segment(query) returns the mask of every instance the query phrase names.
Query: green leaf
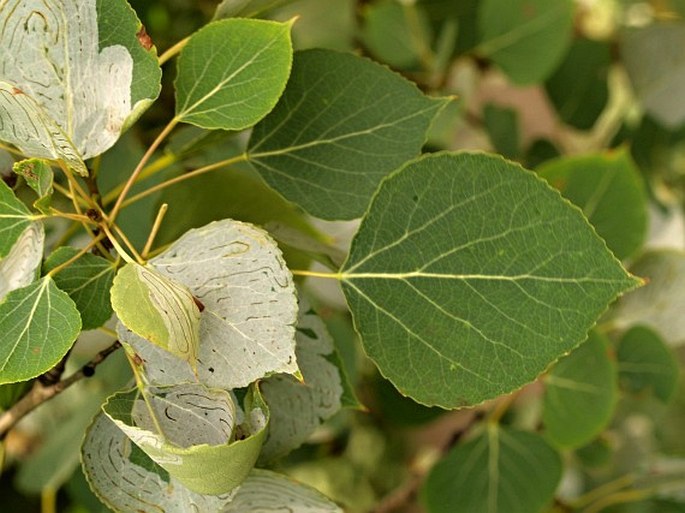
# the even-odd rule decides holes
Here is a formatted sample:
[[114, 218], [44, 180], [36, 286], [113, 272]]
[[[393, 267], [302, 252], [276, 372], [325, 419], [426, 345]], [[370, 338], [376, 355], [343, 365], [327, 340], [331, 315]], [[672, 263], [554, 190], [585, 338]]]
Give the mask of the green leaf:
[[248, 18], [257, 16], [267, 11], [284, 5], [294, 0], [222, 0], [217, 7], [213, 18], [214, 20], [231, 17], [237, 17]]
[[29, 159], [14, 163], [13, 171], [24, 178], [31, 189], [37, 193], [39, 199], [33, 204], [37, 209], [44, 213], [49, 213], [49, 206], [53, 190], [53, 180], [54, 174], [48, 162], [41, 159]]
[[[116, 272], [116, 267], [114, 263], [92, 254], [84, 254], [68, 266], [52, 276], [58, 287], [69, 295], [76, 305], [81, 315], [83, 330], [99, 328], [112, 316], [112, 309], [109, 292]], [[76, 256], [81, 251], [71, 247], [60, 247], [49, 256], [44, 265], [44, 271], [47, 273]]]
[[200, 512], [223, 511], [234, 493], [228, 493], [217, 495], [204, 495], [193, 492], [184, 486], [155, 463], [130, 440], [112, 420], [103, 413], [99, 413], [86, 432], [81, 454], [83, 470], [93, 492], [112, 510], [124, 513], [184, 513], [194, 510]]
[[44, 241], [45, 237], [42, 223], [33, 222], [29, 224], [19, 236], [7, 255], [0, 259], [0, 301], [11, 291], [27, 286], [34, 281], [37, 277], [43, 255]]
[[513, 159], [520, 155], [520, 151], [521, 147], [520, 143], [518, 113], [513, 109], [500, 107], [493, 104], [488, 104], [484, 107], [483, 114], [483, 120], [491, 141], [496, 151], [507, 158]]
[[650, 391], [662, 402], [667, 403], [672, 398], [676, 391], [679, 377], [679, 367], [678, 362], [672, 352], [655, 332], [642, 326], [636, 326], [623, 335], [619, 344], [617, 353], [621, 384], [629, 391], [633, 393], [639, 393], [646, 390]]
[[607, 104], [609, 95], [607, 82], [609, 69], [612, 62], [610, 43], [580, 38], [573, 42], [563, 62], [548, 79], [545, 84], [545, 89], [558, 114], [562, 121], [577, 128], [586, 130], [591, 128]]
[[472, 405], [513, 390], [529, 382], [562, 355], [576, 347], [609, 303], [623, 292], [635, 287], [639, 282], [627, 274], [578, 211], [533, 174], [498, 157], [483, 154], [443, 153], [421, 158], [406, 165], [383, 182], [352, 243], [350, 254], [340, 273], [343, 289], [367, 353], [401, 392], [424, 404], [451, 407]]
[[11, 291], [0, 303], [0, 331], [3, 335], [3, 342], [0, 346], [0, 384], [26, 380], [38, 376], [58, 363], [71, 347], [81, 330], [81, 323], [78, 311], [73, 302], [66, 293], [58, 289], [51, 277], [47, 276], [27, 286]]
[[595, 332], [591, 332], [588, 340], [559, 362], [544, 379], [546, 387], [544, 396], [542, 420], [545, 426], [545, 435], [557, 446], [564, 448], [576, 448], [588, 443], [606, 428], [612, 417], [618, 398], [617, 380], [618, 376], [615, 364], [610, 358], [608, 340]]
[[121, 322], [139, 336], [160, 347], [190, 364], [191, 369], [196, 369], [199, 337], [200, 311], [191, 292], [183, 285], [161, 274], [153, 267], [148, 267], [132, 262], [120, 269], [113, 281], [111, 292], [111, 304]]
[[303, 297], [300, 301], [300, 310], [296, 338], [296, 354], [303, 381], [298, 381], [294, 377], [286, 375], [273, 376], [261, 382], [260, 388], [271, 412], [271, 423], [268, 436], [260, 456], [261, 461], [267, 462], [285, 455], [305, 442], [318, 427], [340, 409], [343, 392], [343, 377], [339, 368], [331, 360], [335, 354], [333, 341], [325, 325]]
[[628, 151], [621, 151], [597, 155], [565, 157], [547, 163], [538, 170], [539, 175], [561, 191], [562, 195], [581, 208], [583, 213], [618, 258], [627, 259], [643, 246], [647, 229], [647, 195], [641, 176]]
[[252, 388], [246, 399], [245, 423], [239, 426], [240, 436], [234, 439], [236, 428], [236, 408], [232, 396], [226, 391], [208, 388], [200, 384], [183, 384], [164, 388], [151, 387], [144, 392], [145, 400], [138, 389], [116, 394], [108, 399], [102, 409], [126, 435], [156, 463], [189, 489], [197, 493], [216, 495], [228, 493], [242, 482], [255, 464], [264, 440], [269, 419], [268, 409], [257, 390]]
[[626, 30], [622, 35], [620, 48], [622, 59], [638, 98], [649, 113], [662, 124], [671, 129], [678, 128], [685, 120], [685, 60], [680, 50], [685, 44], [685, 23], [655, 23], [645, 27]]
[[0, 180], [0, 259], [7, 256], [24, 231], [32, 224], [32, 214], [21, 201], [17, 198], [12, 190], [7, 186], [3, 180]]
[[252, 126], [272, 110], [284, 90], [290, 71], [292, 60], [292, 48], [290, 37], [292, 22], [280, 23], [261, 20], [229, 19], [211, 23], [194, 34], [179, 56], [176, 83], [176, 119], [205, 128], [239, 130]]
[[618, 329], [627, 329], [635, 325], [641, 324], [654, 330], [671, 346], [679, 346], [685, 343], [685, 278], [685, 253], [677, 250], [657, 250], [644, 253], [633, 264], [630, 269], [631, 273], [644, 279], [647, 285], [621, 299], [612, 310], [608, 322]]
[[139, 338], [127, 334], [125, 329], [119, 329], [120, 338], [131, 346], [144, 362], [146, 376], [151, 384], [168, 385], [184, 381], [199, 381], [210, 387], [228, 389], [243, 387], [269, 374], [282, 373], [295, 374], [298, 370], [295, 354], [295, 326], [297, 315], [297, 300], [291, 274], [287, 268], [277, 247], [264, 231], [250, 225], [225, 219], [188, 232], [168, 249], [149, 263], [162, 274], [187, 286], [204, 307], [200, 323], [200, 340], [196, 378], [182, 361]]
[[493, 60], [509, 77], [516, 84], [530, 84], [542, 81], [549, 76], [563, 57], [572, 37], [574, 7], [572, 0], [557, 0], [553, 2], [546, 0], [484, 0], [481, 4], [479, 14], [479, 24], [483, 41], [478, 48], [479, 53]]
[[7, 50], [0, 55], [0, 77], [14, 81], [0, 85], [0, 111], [13, 123], [4, 125], [0, 138], [12, 143], [29, 156], [62, 160], [77, 172], [86, 175], [87, 171], [81, 160], [99, 155], [113, 145], [124, 129], [158, 95], [160, 74], [154, 52], [137, 52], [132, 50], [140, 25], [133, 11], [124, 0], [65, 0], [54, 6], [35, 0], [18, 3], [14, 9], [4, 9], [0, 15], [0, 23], [3, 27], [1, 45]]
[[315, 490], [274, 472], [254, 469], [242, 484], [235, 496], [224, 513], [247, 513], [251, 512], [268, 513], [282, 513], [286, 507], [288, 511], [295, 513], [343, 513], [342, 509]]
[[421, 491], [421, 499], [428, 513], [501, 513], [529, 513], [542, 511], [544, 506], [550, 503], [561, 477], [562, 465], [560, 457], [538, 434], [517, 431], [490, 424], [485, 432], [467, 443], [456, 446], [431, 471]]
[[409, 159], [418, 155], [431, 121], [450, 99], [427, 98], [411, 83], [380, 65], [354, 55], [324, 50], [311, 50], [296, 53], [291, 78], [281, 100], [272, 113], [254, 128], [248, 147], [249, 159], [269, 185], [289, 200], [295, 202], [311, 214], [326, 219], [351, 219], [362, 215], [381, 179]]

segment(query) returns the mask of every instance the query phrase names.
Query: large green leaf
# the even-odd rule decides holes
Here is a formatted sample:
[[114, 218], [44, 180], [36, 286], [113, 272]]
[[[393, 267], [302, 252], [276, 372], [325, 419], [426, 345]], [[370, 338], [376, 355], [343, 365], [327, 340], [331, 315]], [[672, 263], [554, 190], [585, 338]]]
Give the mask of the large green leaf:
[[479, 24], [483, 41], [478, 48], [480, 53], [492, 59], [516, 84], [529, 84], [542, 81], [552, 72], [562, 58], [571, 40], [573, 25], [573, 0], [482, 0], [479, 12]]
[[677, 388], [679, 373], [679, 366], [677, 360], [672, 352], [655, 332], [642, 326], [635, 326], [622, 336], [617, 351], [619, 373], [621, 384], [629, 391], [635, 393], [650, 391], [660, 400], [665, 403], [672, 398]]
[[[101, 257], [91, 254], [84, 254], [68, 266], [52, 276], [60, 290], [67, 292], [76, 305], [81, 315], [83, 330], [99, 328], [112, 316], [112, 310], [109, 293], [116, 270], [115, 264]], [[81, 251], [71, 247], [60, 247], [49, 256], [44, 265], [45, 273], [75, 257]]]
[[207, 512], [222, 511], [231, 499], [234, 494], [204, 495], [193, 492], [184, 486], [155, 463], [127, 437], [112, 420], [102, 412], [96, 416], [86, 433], [81, 452], [83, 470], [93, 491], [112, 510], [123, 513], [186, 513], [190, 511]]
[[297, 301], [291, 275], [284, 262], [277, 247], [264, 231], [250, 225], [225, 219], [188, 232], [167, 250], [149, 263], [161, 273], [187, 286], [203, 306], [200, 324], [200, 340], [196, 377], [182, 360], [121, 329], [118, 335], [132, 347], [144, 361], [147, 380], [157, 385], [169, 385], [184, 381], [199, 381], [210, 387], [230, 389], [246, 386], [256, 380], [275, 373], [296, 373], [298, 369], [295, 354], [295, 326], [297, 315]]
[[296, 338], [297, 345], [296, 352], [299, 367], [303, 378], [302, 383], [291, 376], [279, 375], [271, 377], [263, 381], [260, 386], [271, 413], [271, 423], [268, 436], [260, 456], [262, 461], [269, 461], [286, 454], [299, 446], [325, 421], [340, 409], [343, 392], [343, 377], [339, 368], [329, 360], [336, 356], [333, 341], [323, 322], [305, 299], [301, 299]]
[[576, 448], [588, 443], [604, 430], [611, 419], [618, 397], [618, 376], [615, 362], [610, 359], [608, 340], [595, 332], [591, 332], [589, 339], [558, 363], [544, 379], [546, 387], [543, 404], [543, 420], [546, 435], [555, 445], [566, 448]]
[[678, 128], [685, 120], [685, 61], [681, 49], [685, 43], [685, 23], [656, 23], [646, 27], [630, 29], [624, 32], [621, 39], [621, 56], [636, 93], [646, 110], [663, 125], [671, 129]]
[[487, 431], [466, 443], [457, 446], [432, 469], [421, 491], [422, 501], [428, 513], [537, 513], [543, 511], [543, 507], [552, 501], [553, 495], [561, 476], [562, 465], [559, 455], [537, 434], [512, 430], [489, 424]]
[[51, 277], [47, 276], [29, 285], [9, 292], [0, 303], [0, 332], [4, 335], [0, 347], [0, 384], [26, 380], [37, 376], [53, 367], [66, 354], [81, 331], [81, 323], [78, 311], [73, 302], [66, 293], [58, 289]]
[[296, 53], [291, 77], [284, 94], [273, 112], [254, 128], [248, 147], [249, 158], [269, 185], [313, 215], [327, 219], [351, 219], [362, 215], [381, 179], [400, 165], [419, 154], [431, 121], [450, 99], [428, 99], [414, 85], [380, 65], [354, 55], [324, 50], [311, 50]]
[[607, 80], [612, 60], [610, 43], [579, 38], [573, 42], [565, 59], [545, 83], [545, 89], [558, 114], [562, 121], [580, 129], [590, 129], [606, 106], [609, 96]]
[[583, 213], [618, 258], [625, 259], [633, 255], [643, 244], [647, 228], [647, 195], [640, 173], [626, 150], [600, 155], [591, 155], [579, 157], [565, 157], [544, 164], [538, 171], [549, 183], [559, 189], [564, 196], [582, 209]]
[[154, 50], [137, 48], [144, 42], [136, 40], [140, 25], [134, 12], [124, 0], [65, 0], [52, 6], [37, 0], [20, 1], [12, 0], [0, 11], [0, 46], [6, 50], [0, 56], [0, 80], [6, 81], [0, 88], [0, 112], [12, 122], [0, 128], [0, 138], [12, 143], [29, 156], [63, 160], [77, 172], [85, 175], [86, 171], [81, 159], [99, 155], [113, 145], [123, 130], [158, 95], [160, 74]]
[[253, 125], [273, 109], [287, 83], [292, 61], [292, 47], [290, 39], [291, 22], [279, 23], [264, 20], [230, 19], [211, 23], [194, 34], [179, 56], [176, 84], [176, 119], [206, 128], [219, 128], [234, 130], [244, 129]]
[[120, 269], [113, 281], [111, 292], [112, 307], [123, 324], [141, 337], [189, 363], [192, 369], [196, 369], [199, 340], [200, 310], [191, 292], [183, 285], [157, 272], [154, 268], [131, 262]]
[[216, 495], [228, 493], [242, 482], [255, 464], [265, 437], [269, 418], [268, 409], [256, 389], [250, 391], [246, 399], [245, 422], [238, 426], [236, 406], [233, 397], [226, 391], [208, 388], [203, 385], [190, 383], [161, 388], [152, 387], [141, 393], [138, 389], [116, 394], [108, 399], [102, 409], [126, 435], [155, 462], [186, 487], [197, 493]]
[[646, 283], [644, 287], [621, 299], [612, 310], [608, 321], [620, 329], [627, 329], [633, 325], [642, 324], [654, 330], [671, 346], [679, 346], [685, 343], [685, 275], [685, 253], [677, 250], [657, 250], [643, 253], [630, 268], [631, 273], [644, 279]]
[[532, 380], [555, 360], [578, 345], [597, 318], [620, 293], [637, 286], [578, 211], [535, 175], [501, 158], [484, 154], [441, 153], [413, 161], [384, 180], [352, 243], [350, 254], [339, 275], [365, 350], [387, 377], [405, 394], [425, 404], [455, 407], [475, 404], [510, 391]]

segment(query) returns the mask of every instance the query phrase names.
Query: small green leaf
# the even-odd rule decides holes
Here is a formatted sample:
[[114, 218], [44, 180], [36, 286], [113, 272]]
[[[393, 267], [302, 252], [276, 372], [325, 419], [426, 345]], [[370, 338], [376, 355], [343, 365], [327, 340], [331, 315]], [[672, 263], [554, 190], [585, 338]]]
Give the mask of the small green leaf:
[[213, 18], [214, 20], [232, 17], [237, 17], [248, 18], [257, 16], [267, 11], [284, 5], [295, 0], [222, 0], [217, 7]]
[[670, 129], [677, 129], [685, 120], [685, 61], [680, 50], [685, 44], [685, 26], [681, 23], [655, 23], [645, 27], [629, 29], [622, 34], [620, 49], [622, 59], [638, 98], [649, 113], [662, 124]]
[[633, 264], [630, 269], [631, 273], [644, 279], [646, 283], [644, 287], [622, 298], [611, 311], [608, 321], [619, 329], [627, 329], [634, 325], [641, 324], [654, 330], [671, 346], [679, 346], [685, 343], [685, 275], [685, 253], [677, 250], [656, 250], [644, 253]]
[[[76, 305], [81, 315], [84, 330], [99, 328], [112, 316], [112, 309], [109, 293], [117, 267], [110, 261], [92, 254], [84, 254], [52, 277], [61, 290], [67, 292]], [[76, 256], [81, 250], [69, 247], [60, 247], [49, 256], [44, 265], [44, 272], [48, 272]]]
[[193, 492], [184, 486], [155, 463], [131, 441], [117, 425], [103, 413], [99, 413], [87, 431], [83, 444], [81, 454], [83, 469], [90, 486], [94, 493], [112, 510], [125, 513], [185, 513], [189, 511], [206, 512], [224, 511], [234, 494], [204, 495]]
[[485, 0], [480, 4], [479, 23], [483, 41], [478, 48], [479, 53], [490, 58], [517, 84], [530, 84], [542, 81], [552, 72], [562, 58], [572, 38], [574, 6], [572, 0], [556, 0], [552, 2], [548, 0]]
[[29, 224], [19, 236], [7, 255], [0, 259], [0, 301], [11, 291], [27, 286], [34, 281], [37, 277], [43, 255], [44, 243], [45, 238], [43, 224], [36, 222]]
[[27, 286], [11, 291], [0, 303], [0, 331], [3, 335], [3, 340], [0, 346], [0, 383], [8, 383], [27, 380], [46, 372], [59, 362], [71, 347], [81, 330], [81, 321], [75, 305], [66, 293], [58, 289], [51, 277], [47, 276]]
[[606, 428], [612, 417], [618, 398], [617, 380], [618, 376], [615, 363], [610, 359], [608, 340], [595, 332], [591, 332], [588, 340], [566, 357], [559, 361], [552, 370], [544, 379], [546, 386], [544, 398], [542, 419], [545, 426], [545, 435], [556, 445], [563, 448], [576, 448], [588, 443]]
[[[269, 419], [268, 409], [257, 389], [251, 389], [246, 398], [245, 423], [236, 427], [236, 409], [231, 395], [226, 391], [208, 388], [200, 384], [182, 384], [163, 388], [152, 387], [143, 392], [148, 397], [144, 400], [139, 389], [119, 393], [109, 398], [102, 409], [126, 435], [156, 463], [166, 470], [171, 476], [196, 493], [216, 495], [230, 492], [242, 482], [255, 464], [264, 440]], [[236, 429], [240, 430], [240, 435], [234, 440]]]
[[204, 307], [200, 324], [200, 343], [196, 378], [192, 375], [188, 366], [170, 354], [155, 350], [154, 346], [141, 339], [130, 336], [120, 330], [120, 336], [132, 346], [145, 363], [145, 372], [150, 383], [162, 385], [197, 379], [211, 387], [229, 389], [244, 387], [256, 380], [275, 373], [296, 373], [298, 368], [295, 356], [295, 326], [297, 315], [297, 300], [291, 275], [275, 242], [262, 230], [250, 225], [231, 220], [223, 220], [189, 231], [150, 263], [158, 272], [187, 286]]
[[623, 292], [635, 287], [638, 281], [627, 274], [579, 212], [535, 175], [498, 157], [483, 154], [443, 153], [418, 158], [384, 180], [352, 243], [350, 254], [340, 273], [343, 289], [367, 354], [402, 393], [422, 403], [450, 408], [471, 405], [513, 390], [533, 380], [554, 361], [578, 345], [607, 305]]
[[298, 381], [294, 377], [286, 375], [273, 376], [261, 382], [260, 387], [271, 412], [271, 423], [269, 433], [260, 456], [261, 461], [267, 462], [284, 455], [298, 447], [325, 421], [340, 409], [343, 392], [343, 377], [338, 367], [329, 361], [335, 354], [333, 341], [323, 322], [311, 308], [308, 302], [302, 297], [296, 335], [296, 354], [303, 381]]
[[611, 49], [610, 43], [580, 38], [573, 42], [565, 59], [545, 83], [545, 89], [561, 120], [577, 128], [585, 130], [590, 129], [606, 106], [609, 97], [608, 84], [608, 73], [612, 62]]
[[12, 190], [7, 186], [3, 180], [0, 180], [0, 258], [6, 257], [22, 234], [32, 223], [32, 217], [31, 213], [21, 201], [17, 198]]
[[0, 110], [12, 123], [3, 125], [0, 138], [14, 144], [28, 156], [62, 160], [80, 174], [86, 175], [87, 171], [82, 160], [99, 155], [113, 145], [127, 125], [158, 95], [160, 74], [154, 52], [133, 50], [140, 26], [134, 12], [124, 0], [64, 0], [52, 6], [37, 0], [29, 0], [0, 12], [0, 23], [3, 27], [1, 42], [6, 51], [0, 54], [0, 77], [9, 77], [17, 82], [0, 84]]
[[623, 335], [619, 344], [617, 354], [621, 384], [630, 392], [639, 393], [649, 389], [661, 402], [667, 403], [673, 396], [677, 388], [679, 376], [679, 367], [678, 362], [672, 352], [655, 332], [642, 326], [636, 326]]
[[29, 159], [14, 163], [13, 171], [24, 178], [31, 189], [37, 193], [39, 199], [33, 204], [37, 209], [44, 213], [49, 213], [49, 206], [53, 190], [53, 180], [54, 174], [48, 162], [41, 159]]
[[228, 19], [211, 23], [194, 34], [179, 56], [176, 83], [176, 119], [205, 128], [239, 130], [252, 126], [272, 110], [284, 90], [290, 71], [292, 60], [292, 47], [290, 39], [291, 22], [282, 23], [260, 20]]
[[555, 490], [561, 478], [562, 465], [560, 456], [538, 434], [502, 428], [490, 423], [486, 431], [474, 439], [455, 447], [432, 469], [421, 491], [421, 499], [428, 513], [526, 513], [539, 512], [552, 501]]
[[627, 259], [642, 247], [647, 232], [647, 194], [639, 171], [627, 151], [621, 151], [597, 155], [565, 157], [546, 163], [538, 170], [539, 175], [561, 191], [562, 195], [581, 208], [583, 213], [618, 258]]
[[495, 150], [506, 158], [513, 159], [520, 155], [521, 147], [519, 133], [519, 122], [517, 112], [513, 109], [505, 108], [492, 104], [488, 104], [484, 107], [483, 114], [483, 121]]
[[191, 292], [184, 286], [161, 274], [152, 267], [147, 267], [131, 262], [120, 269], [113, 281], [111, 292], [111, 304], [121, 322], [141, 337], [189, 363], [192, 369], [196, 369], [199, 338], [200, 312]]
[[343, 513], [343, 510], [317, 491], [274, 472], [254, 469], [238, 490], [235, 496], [223, 513], [282, 513], [286, 507], [288, 511], [295, 513]]
[[249, 160], [272, 188], [313, 215], [326, 219], [351, 219], [362, 215], [381, 179], [400, 165], [419, 154], [431, 121], [450, 99], [429, 98], [423, 95], [414, 84], [374, 62], [353, 55], [325, 50], [309, 50], [296, 53], [291, 78], [278, 105], [253, 131], [248, 147]]

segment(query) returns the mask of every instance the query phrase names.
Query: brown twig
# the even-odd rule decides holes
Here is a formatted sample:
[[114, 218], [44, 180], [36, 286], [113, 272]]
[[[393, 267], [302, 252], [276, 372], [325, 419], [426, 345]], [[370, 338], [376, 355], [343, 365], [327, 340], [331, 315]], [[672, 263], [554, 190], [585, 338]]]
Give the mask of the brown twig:
[[86, 364], [79, 370], [72, 374], [68, 377], [46, 387], [38, 381], [35, 382], [34, 386], [28, 394], [21, 399], [8, 410], [0, 415], [0, 439], [4, 438], [9, 431], [25, 416], [43, 403], [59, 394], [75, 383], [82, 379], [93, 376], [96, 367], [102, 363], [109, 355], [121, 347], [121, 343], [117, 340], [111, 345], [98, 353]]

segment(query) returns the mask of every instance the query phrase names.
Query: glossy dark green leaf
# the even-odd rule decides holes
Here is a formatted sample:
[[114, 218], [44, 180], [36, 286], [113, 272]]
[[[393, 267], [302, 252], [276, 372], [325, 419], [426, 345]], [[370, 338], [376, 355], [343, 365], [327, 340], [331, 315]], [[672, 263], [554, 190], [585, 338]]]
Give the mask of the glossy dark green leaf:
[[472, 405], [515, 389], [532, 380], [559, 357], [576, 347], [611, 301], [636, 285], [578, 211], [535, 175], [500, 158], [483, 154], [441, 153], [413, 161], [384, 180], [353, 241], [350, 254], [339, 275], [366, 352], [401, 392], [424, 404], [451, 407]]
[[647, 232], [647, 194], [640, 173], [626, 150], [600, 155], [593, 155], [578, 157], [564, 157], [544, 164], [538, 171], [549, 183], [559, 189], [564, 196], [582, 209], [583, 213], [618, 258], [627, 259], [642, 247]]
[[311, 50], [296, 53], [291, 78], [283, 96], [273, 112], [254, 128], [248, 147], [249, 158], [268, 184], [285, 197], [304, 208], [310, 214], [327, 219], [349, 219], [361, 216], [382, 177], [419, 153], [431, 121], [449, 100], [427, 98], [411, 83], [378, 64], [353, 55], [324, 50]]
[[678, 362], [672, 352], [655, 332], [645, 327], [636, 326], [623, 335], [619, 344], [617, 354], [621, 383], [629, 392], [636, 393], [649, 391], [663, 402], [668, 402], [673, 396], [676, 391], [680, 372]]
[[421, 490], [421, 499], [428, 513], [537, 513], [543, 511], [543, 507], [550, 503], [561, 476], [562, 466], [560, 456], [537, 434], [501, 428], [496, 425], [488, 425], [487, 430], [475, 438], [452, 449], [431, 471]]
[[[83, 330], [94, 329], [102, 325], [112, 316], [112, 310], [109, 293], [116, 270], [114, 263], [93, 254], [84, 254], [76, 260], [53, 276], [56, 285], [70, 296], [81, 314]], [[70, 247], [61, 247], [49, 256], [44, 265], [44, 271], [48, 272], [77, 255], [80, 250]]]
[[517, 84], [528, 84], [540, 82], [550, 75], [563, 57], [571, 40], [572, 35], [574, 6], [572, 0], [556, 0], [552, 2], [548, 0], [482, 0], [479, 10], [479, 26], [483, 37], [478, 49], [479, 53], [491, 59]]
[[556, 364], [543, 380], [546, 386], [544, 398], [542, 419], [545, 426], [545, 435], [556, 445], [563, 448], [578, 447], [588, 443], [606, 428], [611, 419], [618, 397], [618, 375], [615, 363], [609, 356], [609, 345], [605, 337], [591, 331], [588, 340]]
[[261, 20], [239, 19], [227, 19], [214, 22], [195, 32], [181, 53], [178, 62], [178, 74], [175, 82], [176, 94], [176, 119], [199, 126], [212, 129], [240, 130], [252, 126], [272, 110], [282, 93], [289, 76], [292, 60], [292, 47], [290, 37], [291, 22], [281, 23]]
[[607, 82], [608, 72], [612, 61], [610, 43], [590, 40], [581, 38], [574, 41], [562, 63], [545, 83], [545, 89], [557, 112], [562, 121], [579, 129], [590, 129], [606, 106], [609, 95]]

